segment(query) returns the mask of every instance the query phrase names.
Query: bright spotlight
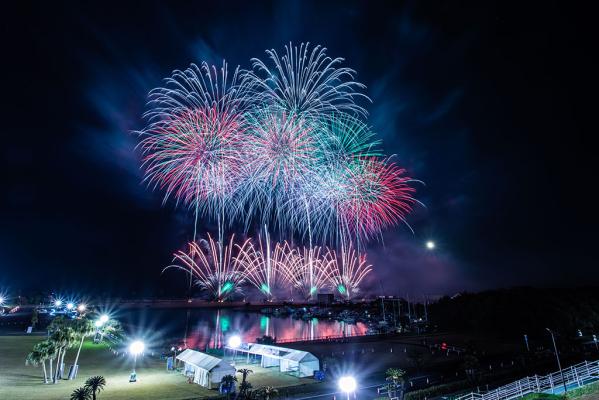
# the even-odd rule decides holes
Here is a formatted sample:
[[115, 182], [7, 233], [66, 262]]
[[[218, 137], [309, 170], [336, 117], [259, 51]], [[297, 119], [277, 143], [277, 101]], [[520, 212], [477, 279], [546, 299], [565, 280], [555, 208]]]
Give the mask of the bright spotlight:
[[100, 316], [99, 321], [103, 324], [107, 323], [109, 320], [109, 316], [105, 314], [104, 314]]
[[435, 249], [436, 245], [434, 241], [430, 240], [426, 242], [426, 247], [428, 250], [432, 250]]
[[349, 394], [350, 393], [355, 391], [357, 387], [357, 383], [354, 377], [350, 376], [342, 376], [338, 381], [338, 385], [340, 389], [344, 392]]
[[132, 342], [129, 347], [129, 351], [134, 355], [137, 355], [143, 352], [145, 347], [144, 343], [141, 341], [137, 340], [137, 341]]
[[102, 326], [103, 324], [101, 320], [96, 320], [98, 321], [94, 321], [96, 322], [94, 323], [97, 328], [103, 327]]
[[66, 307], [68, 310], [72, 310], [74, 308], [74, 304], [72, 302], [68, 302], [70, 303], [67, 303]]
[[0, 296], [0, 305], [4, 303], [4, 297]]
[[80, 304], [77, 308], [79, 312], [82, 312], [86, 310], [86, 305], [84, 304]]
[[56, 307], [60, 307], [62, 304], [62, 300], [58, 299], [56, 300], [55, 300], [54, 304]]
[[228, 341], [228, 346], [235, 349], [240, 347], [242, 342], [241, 338], [237, 335], [233, 335], [235, 336], [231, 336]]

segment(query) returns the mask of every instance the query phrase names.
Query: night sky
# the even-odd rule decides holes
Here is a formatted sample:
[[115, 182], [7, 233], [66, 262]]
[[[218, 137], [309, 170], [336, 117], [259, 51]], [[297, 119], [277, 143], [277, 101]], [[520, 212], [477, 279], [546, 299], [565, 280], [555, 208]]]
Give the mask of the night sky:
[[[598, 101], [590, 95], [589, 76], [597, 70], [590, 60], [596, 51], [590, 11], [560, 2], [363, 2], [255, 1], [198, 2], [97, 2], [93, 5], [76, 2], [15, 2], [2, 8], [2, 112], [0, 160], [2, 175], [0, 203], [0, 287], [13, 291], [38, 289], [122, 295], [184, 295], [185, 275], [172, 272], [160, 275], [174, 251], [183, 246], [193, 233], [193, 214], [169, 202], [162, 205], [162, 193], [143, 186], [136, 137], [130, 131], [141, 128], [147, 93], [174, 69], [205, 60], [219, 65], [224, 57], [232, 66], [248, 67], [251, 56], [265, 58], [264, 49], [281, 49], [290, 41], [325, 45], [329, 55], [344, 57], [373, 101], [368, 122], [384, 141], [384, 149], [421, 181], [417, 196], [424, 204], [408, 220], [415, 233], [403, 225], [387, 231], [382, 241], [370, 243], [369, 258], [377, 270], [368, 282], [369, 288], [413, 296], [519, 285], [549, 286], [599, 284], [599, 274], [594, 254], [595, 226], [591, 224], [597, 206], [590, 201], [595, 183], [595, 148], [590, 141], [591, 125], [584, 122]], [[428, 238], [437, 241], [437, 250], [429, 253], [423, 246]]]

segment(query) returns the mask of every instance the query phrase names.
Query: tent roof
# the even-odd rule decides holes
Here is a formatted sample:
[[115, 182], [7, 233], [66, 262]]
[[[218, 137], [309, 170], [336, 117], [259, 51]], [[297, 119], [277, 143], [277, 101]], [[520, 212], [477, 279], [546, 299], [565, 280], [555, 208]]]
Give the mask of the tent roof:
[[[200, 368], [210, 371], [221, 364], [223, 360], [219, 358], [200, 352], [189, 349], [188, 348], [175, 357], [180, 360], [193, 365]], [[228, 367], [231, 369], [235, 369], [232, 366], [226, 363], [223, 363], [225, 368]]]
[[311, 353], [299, 350], [271, 345], [257, 344], [250, 343], [248, 350], [240, 350], [251, 354], [255, 354], [269, 357], [273, 358], [290, 360], [298, 362], [303, 361], [313, 361], [318, 359]]
[[312, 354], [304, 351], [295, 350], [295, 351], [284, 356], [282, 358], [298, 362], [303, 361], [305, 362], [310, 361], [314, 361], [318, 359]]

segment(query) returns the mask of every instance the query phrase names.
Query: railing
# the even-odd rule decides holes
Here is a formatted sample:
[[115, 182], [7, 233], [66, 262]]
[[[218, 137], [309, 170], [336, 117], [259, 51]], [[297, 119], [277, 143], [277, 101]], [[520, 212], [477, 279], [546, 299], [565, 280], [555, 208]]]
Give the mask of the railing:
[[580, 387], [599, 379], [599, 360], [591, 362], [583, 362], [553, 373], [543, 376], [535, 375], [531, 377], [527, 377], [484, 393], [471, 393], [454, 398], [454, 400], [508, 400], [522, 397], [531, 393], [560, 393], [564, 390], [564, 386], [570, 388]]

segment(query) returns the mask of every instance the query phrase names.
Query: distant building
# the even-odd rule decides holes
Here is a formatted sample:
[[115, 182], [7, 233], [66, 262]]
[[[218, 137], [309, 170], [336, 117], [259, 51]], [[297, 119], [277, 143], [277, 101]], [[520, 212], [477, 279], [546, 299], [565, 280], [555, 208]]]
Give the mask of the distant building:
[[320, 304], [328, 305], [333, 303], [334, 301], [334, 294], [325, 294], [319, 293], [317, 296], [317, 302]]

